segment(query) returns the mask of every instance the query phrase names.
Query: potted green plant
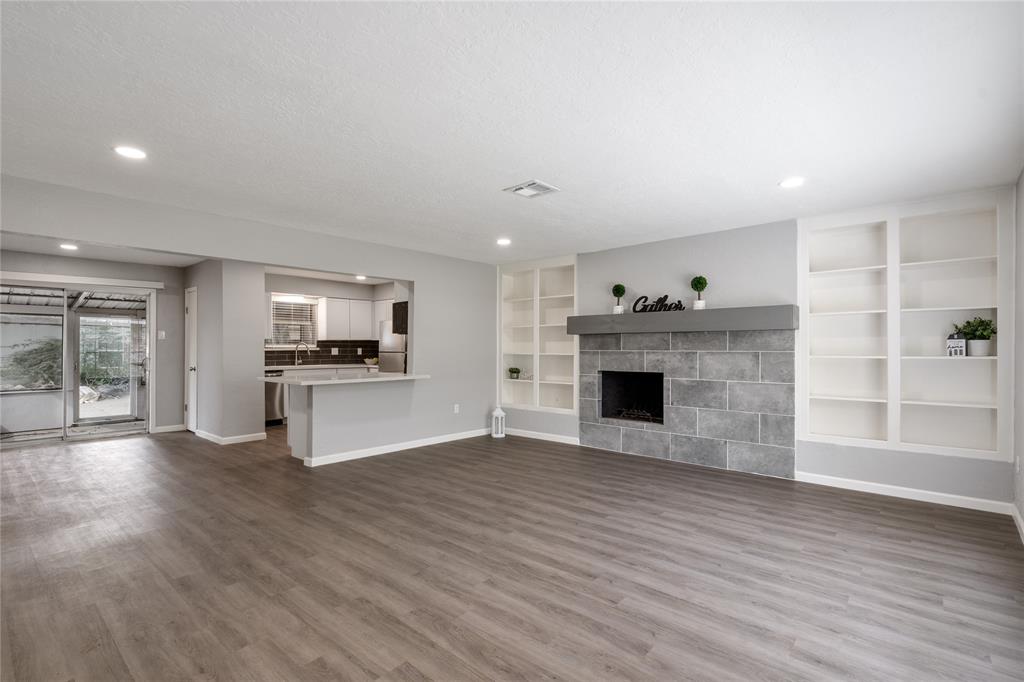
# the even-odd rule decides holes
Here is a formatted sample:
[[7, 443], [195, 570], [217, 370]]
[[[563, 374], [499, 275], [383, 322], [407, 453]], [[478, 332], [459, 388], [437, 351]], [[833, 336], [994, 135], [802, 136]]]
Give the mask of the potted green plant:
[[693, 300], [692, 305], [694, 310], [701, 310], [706, 308], [706, 302], [702, 298], [702, 292], [708, 287], [708, 280], [703, 276], [695, 276], [690, 283], [691, 289], [697, 293], [697, 298]]
[[508, 370], [509, 378], [513, 380], [518, 380], [520, 377], [521, 369], [517, 367], [509, 367]]
[[625, 296], [626, 290], [625, 285], [618, 283], [612, 287], [611, 293], [616, 299], [616, 304], [613, 308], [613, 314], [623, 314], [624, 308], [621, 304], [621, 298]]
[[959, 325], [954, 324], [954, 333], [961, 334], [967, 339], [968, 356], [984, 357], [992, 355], [992, 338], [996, 335], [997, 330], [992, 320], [976, 317]]

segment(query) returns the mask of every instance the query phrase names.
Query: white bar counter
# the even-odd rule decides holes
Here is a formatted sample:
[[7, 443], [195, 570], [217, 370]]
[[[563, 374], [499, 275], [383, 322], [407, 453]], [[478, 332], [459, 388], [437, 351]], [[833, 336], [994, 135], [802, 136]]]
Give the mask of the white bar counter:
[[[386, 450], [382, 448], [367, 448], [361, 442], [369, 425], [375, 418], [399, 417], [406, 411], [411, 398], [411, 386], [416, 381], [430, 379], [430, 375], [380, 372], [375, 368], [355, 368], [291, 372], [281, 376], [259, 377], [262, 382], [286, 385], [288, 392], [287, 441], [293, 456], [302, 460], [308, 466], [353, 459]], [[370, 393], [373, 404], [389, 404], [389, 412], [358, 416], [360, 404], [366, 402]]]
[[321, 370], [316, 372], [298, 373], [276, 377], [261, 377], [261, 380], [267, 383], [275, 383], [293, 386], [312, 386], [342, 384], [369, 383], [376, 383], [394, 381], [406, 381], [422, 379], [429, 379], [430, 375], [420, 374], [388, 373], [375, 371], [371, 372], [356, 369], [352, 370], [338, 370], [332, 377], [329, 371]]

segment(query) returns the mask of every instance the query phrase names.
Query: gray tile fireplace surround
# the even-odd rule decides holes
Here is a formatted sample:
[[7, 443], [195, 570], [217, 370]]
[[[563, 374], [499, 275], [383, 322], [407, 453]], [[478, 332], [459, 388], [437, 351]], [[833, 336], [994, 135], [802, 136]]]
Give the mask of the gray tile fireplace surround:
[[[595, 334], [580, 334], [580, 441], [583, 446], [777, 477], [794, 478], [794, 330], [777, 330]], [[664, 376], [664, 425], [601, 417], [601, 370], [661, 372]]]

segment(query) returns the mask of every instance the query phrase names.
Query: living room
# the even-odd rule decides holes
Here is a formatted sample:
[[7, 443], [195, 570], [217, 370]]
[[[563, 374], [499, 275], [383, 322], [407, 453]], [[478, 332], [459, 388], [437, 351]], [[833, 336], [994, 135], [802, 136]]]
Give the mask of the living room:
[[[1018, 396], [1024, 389], [1024, 6], [1019, 3], [8, 3], [3, 3], [1, 246], [2, 679], [675, 679], [1024, 679], [1024, 416]], [[288, 406], [272, 415], [264, 401], [272, 393]]]

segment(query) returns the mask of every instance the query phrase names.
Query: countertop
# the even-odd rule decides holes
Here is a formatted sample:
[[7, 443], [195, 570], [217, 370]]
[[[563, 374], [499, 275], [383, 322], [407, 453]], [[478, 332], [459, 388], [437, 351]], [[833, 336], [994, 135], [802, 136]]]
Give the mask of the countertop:
[[358, 369], [372, 368], [376, 369], [379, 365], [368, 365], [361, 362], [350, 364], [315, 364], [285, 365], [265, 366], [264, 371], [279, 370], [285, 370], [289, 371], [300, 370], [341, 369], [349, 369], [360, 368]]
[[320, 373], [311, 372], [307, 374], [292, 374], [287, 376], [273, 377], [258, 377], [266, 383], [275, 383], [296, 386], [312, 386], [342, 384], [375, 383], [424, 379], [430, 379], [430, 375], [380, 372], [367, 373], [344, 373], [340, 372], [333, 377], [327, 377]]

